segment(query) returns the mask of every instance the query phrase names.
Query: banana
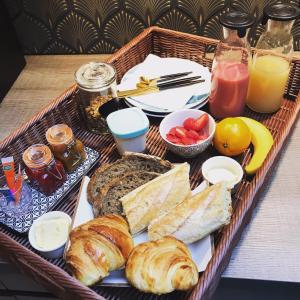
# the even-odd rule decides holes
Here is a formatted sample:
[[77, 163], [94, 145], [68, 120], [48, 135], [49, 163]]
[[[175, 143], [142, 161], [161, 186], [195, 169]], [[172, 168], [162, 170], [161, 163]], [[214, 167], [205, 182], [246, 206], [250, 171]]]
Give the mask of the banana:
[[250, 175], [254, 174], [261, 166], [263, 163], [274, 142], [272, 135], [268, 129], [261, 123], [253, 119], [244, 117], [237, 117], [246, 123], [245, 124], [249, 127], [251, 134], [251, 141], [254, 147], [254, 152], [252, 157], [249, 163], [245, 168], [246, 173]]

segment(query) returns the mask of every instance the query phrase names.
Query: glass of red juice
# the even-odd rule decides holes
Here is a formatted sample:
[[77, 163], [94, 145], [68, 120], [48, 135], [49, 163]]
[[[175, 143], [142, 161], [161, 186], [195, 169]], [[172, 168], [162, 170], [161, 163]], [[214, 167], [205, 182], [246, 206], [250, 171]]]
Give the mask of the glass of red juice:
[[220, 22], [223, 26], [223, 31], [224, 37], [219, 43], [216, 50], [212, 68], [212, 79], [211, 92], [209, 98], [209, 108], [210, 112], [215, 118], [220, 119], [228, 117], [234, 117], [242, 115], [245, 107], [249, 78], [249, 71], [248, 66], [251, 62], [251, 51], [250, 46], [247, 40], [247, 29], [253, 24], [254, 20], [251, 16], [245, 13], [235, 11], [233, 12], [228, 12], [220, 17]]

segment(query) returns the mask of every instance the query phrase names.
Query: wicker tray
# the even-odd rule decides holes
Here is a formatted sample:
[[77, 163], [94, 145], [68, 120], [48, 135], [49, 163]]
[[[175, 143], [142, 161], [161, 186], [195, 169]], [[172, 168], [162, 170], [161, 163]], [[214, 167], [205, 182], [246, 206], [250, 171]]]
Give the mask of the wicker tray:
[[[239, 239], [244, 227], [250, 219], [254, 207], [258, 199], [257, 194], [273, 164], [296, 119], [300, 106], [298, 95], [300, 84], [300, 61], [294, 60], [286, 91], [287, 97], [284, 101], [281, 109], [276, 114], [257, 114], [247, 110], [245, 115], [258, 120], [265, 124], [271, 131], [275, 140], [274, 145], [263, 165], [253, 178], [244, 177], [233, 199], [233, 214], [231, 223], [215, 234], [215, 251], [206, 271], [202, 273], [196, 287], [188, 293], [176, 292], [159, 297], [149, 294], [144, 294], [132, 288], [112, 288], [96, 286], [91, 289], [83, 286], [66, 272], [65, 264], [62, 259], [48, 261], [36, 254], [30, 246], [26, 237], [11, 232], [0, 224], [0, 256], [14, 264], [22, 271], [31, 276], [39, 283], [62, 299], [120, 299], [210, 299], [219, 281], [221, 274], [228, 264], [232, 251]], [[44, 133], [47, 128], [57, 123], [64, 122], [71, 126], [75, 134], [79, 138], [88, 146], [101, 152], [99, 163], [110, 162], [115, 160], [119, 157], [111, 136], [101, 137], [85, 131], [74, 98], [77, 86], [73, 86], [55, 100], [45, 109], [36, 115], [27, 123], [3, 141], [0, 145], [0, 156], [14, 155], [18, 163], [23, 150], [31, 144], [38, 142], [45, 142]], [[152, 53], [164, 57], [178, 57], [190, 59], [210, 67], [212, 62], [207, 53], [213, 51], [217, 41], [210, 39], [153, 27], [146, 30], [116, 53], [108, 60], [117, 68], [119, 80], [128, 69], [143, 61], [148, 54]], [[159, 136], [157, 124], [153, 119], [147, 142], [150, 154], [166, 158], [174, 162], [183, 161], [168, 152]], [[191, 165], [191, 184], [193, 188], [202, 181], [200, 169], [202, 162], [209, 157], [216, 154], [212, 147], [206, 152], [194, 159], [188, 160]], [[72, 215], [74, 209], [78, 190], [78, 185], [57, 208]], [[237, 158], [242, 165], [246, 164], [252, 155], [249, 149], [245, 154]]]

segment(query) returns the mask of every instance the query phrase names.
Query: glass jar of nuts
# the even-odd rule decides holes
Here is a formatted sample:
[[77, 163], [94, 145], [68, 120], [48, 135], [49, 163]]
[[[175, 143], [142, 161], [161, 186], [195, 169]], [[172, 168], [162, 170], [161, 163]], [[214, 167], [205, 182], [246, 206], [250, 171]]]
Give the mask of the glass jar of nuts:
[[78, 85], [78, 91], [77, 98], [78, 104], [86, 125], [87, 129], [94, 133], [101, 134], [108, 134], [109, 132], [106, 121], [106, 117], [112, 112], [118, 109], [117, 87], [116, 80], [116, 72], [113, 66], [107, 63], [91, 62], [81, 66], [75, 73], [75, 80]]

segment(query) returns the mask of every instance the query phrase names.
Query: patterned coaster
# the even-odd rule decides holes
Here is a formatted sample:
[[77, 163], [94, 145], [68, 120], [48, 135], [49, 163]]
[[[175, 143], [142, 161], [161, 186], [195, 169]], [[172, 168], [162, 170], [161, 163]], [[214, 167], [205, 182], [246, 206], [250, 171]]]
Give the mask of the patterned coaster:
[[32, 191], [33, 205], [32, 211], [21, 216], [15, 217], [9, 217], [0, 210], [0, 223], [4, 224], [13, 230], [21, 233], [25, 233], [29, 230], [32, 223], [36, 219], [43, 214], [49, 211], [52, 207], [60, 202], [72, 189], [82, 178], [90, 169], [97, 161], [100, 155], [97, 151], [87, 147], [85, 147], [87, 158], [74, 172], [67, 174], [67, 179], [64, 183], [56, 192], [49, 196], [46, 196], [40, 192], [31, 187]]

